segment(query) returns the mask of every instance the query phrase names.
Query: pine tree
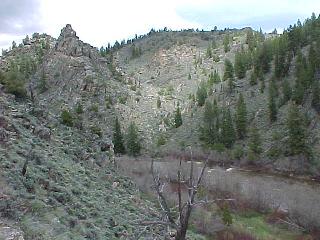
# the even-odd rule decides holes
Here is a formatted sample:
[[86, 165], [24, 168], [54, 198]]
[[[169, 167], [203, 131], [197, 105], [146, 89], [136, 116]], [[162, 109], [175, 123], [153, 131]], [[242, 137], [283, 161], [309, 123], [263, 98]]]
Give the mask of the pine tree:
[[17, 46], [16, 42], [14, 40], [12, 43], [12, 49], [15, 49]]
[[221, 133], [221, 140], [225, 147], [230, 148], [232, 147], [236, 139], [236, 135], [233, 124], [231, 114], [230, 109], [226, 109], [228, 110], [224, 110], [223, 115], [223, 119]]
[[42, 70], [40, 79], [39, 83], [37, 87], [39, 91], [40, 94], [43, 93], [48, 90], [47, 81], [47, 77], [44, 71], [45, 70]]
[[241, 79], [245, 77], [246, 76], [247, 64], [246, 62], [244, 50], [240, 51], [242, 52], [237, 52], [235, 56], [235, 62], [234, 66], [235, 74], [237, 77], [237, 78]]
[[250, 78], [250, 82], [249, 82], [251, 86], [258, 84], [257, 83], [258, 77], [256, 71], [253, 71], [251, 74]]
[[296, 79], [294, 87], [292, 96], [292, 100], [295, 101], [296, 104], [302, 104], [304, 96], [305, 90], [305, 89], [301, 81], [297, 78]]
[[206, 143], [210, 145], [212, 145], [214, 144], [216, 139], [215, 128], [215, 120], [216, 116], [215, 113], [215, 109], [210, 101], [206, 101], [204, 109], [203, 118], [203, 127], [201, 128], [200, 139], [204, 141]]
[[283, 99], [283, 104], [284, 104], [290, 100], [292, 95], [292, 91], [289, 81], [286, 79], [284, 79], [282, 83], [282, 87]]
[[210, 44], [207, 49], [207, 50], [206, 54], [208, 58], [212, 58], [213, 54], [212, 56], [212, 50]]
[[197, 101], [199, 106], [203, 106], [207, 97], [207, 91], [206, 84], [203, 82], [202, 81], [198, 87], [196, 94]]
[[232, 63], [229, 59], [226, 59], [224, 62], [224, 70], [223, 81], [225, 81], [229, 79], [230, 78], [234, 78], [234, 71]]
[[229, 79], [230, 78], [234, 78], [234, 70], [232, 62], [228, 59], [226, 59], [224, 63], [225, 70], [224, 72], [223, 81], [225, 81]]
[[315, 44], [311, 44], [309, 51], [309, 55], [308, 58], [310, 66], [312, 76], [314, 77], [314, 75], [316, 71], [320, 66], [320, 61], [319, 52], [318, 52], [314, 49], [317, 48], [313, 45]]
[[229, 34], [225, 34], [227, 35], [225, 36], [223, 42], [225, 54], [226, 53], [230, 51], [230, 44], [229, 46], [230, 42], [230, 38]]
[[271, 44], [267, 42], [264, 42], [260, 48], [258, 50], [255, 66], [259, 69], [262, 70], [263, 73], [268, 73], [270, 69], [271, 64], [270, 63], [272, 59], [272, 55]]
[[179, 105], [176, 110], [175, 115], [174, 121], [175, 127], [176, 128], [180, 127], [182, 124], [182, 118], [181, 113]]
[[297, 155], [302, 154], [307, 156], [308, 154], [307, 137], [307, 131], [304, 117], [303, 117], [298, 108], [296, 104], [292, 103], [291, 104], [289, 108], [287, 120], [287, 124], [289, 139], [288, 139], [290, 155]]
[[228, 206], [229, 205], [225, 204], [224, 205], [222, 209], [222, 219], [223, 223], [227, 226], [229, 226], [233, 223], [233, 219]]
[[320, 112], [320, 92], [319, 81], [317, 78], [314, 82], [312, 92], [312, 106], [319, 114]]
[[225, 82], [227, 79], [228, 83], [228, 86], [230, 91], [232, 91], [234, 89], [235, 85], [234, 80], [235, 82], [234, 75], [234, 70], [233, 65], [229, 59], [226, 59], [225, 62], [225, 70], [224, 74], [223, 79]]
[[248, 159], [251, 161], [257, 160], [259, 157], [262, 151], [262, 143], [259, 131], [257, 127], [256, 126], [252, 126], [254, 127], [250, 128], [249, 140], [248, 147], [249, 152], [248, 153]]
[[159, 96], [157, 99], [157, 107], [158, 109], [161, 108], [161, 101]]
[[269, 101], [268, 105], [269, 111], [269, 118], [271, 122], [273, 122], [277, 120], [277, 107], [276, 103], [277, 87], [274, 80], [272, 80], [269, 85]]
[[130, 157], [131, 156], [136, 156], [140, 154], [141, 147], [140, 142], [140, 140], [138, 136], [138, 130], [135, 123], [133, 122], [131, 122], [128, 128], [127, 133], [127, 142], [126, 140], [127, 146], [127, 151]]
[[116, 118], [113, 133], [113, 139], [112, 141], [114, 145], [114, 150], [115, 154], [124, 154], [125, 152], [124, 142], [123, 139], [123, 135], [122, 135], [120, 123], [117, 117]]
[[237, 103], [236, 114], [236, 120], [235, 118], [236, 128], [239, 139], [241, 139], [245, 138], [247, 130], [247, 115], [246, 104], [244, 100], [243, 96], [240, 92], [239, 98]]
[[247, 31], [246, 38], [246, 44], [248, 44], [248, 47], [251, 52], [255, 49], [256, 45], [255, 39], [254, 36], [252, 29], [250, 29]]

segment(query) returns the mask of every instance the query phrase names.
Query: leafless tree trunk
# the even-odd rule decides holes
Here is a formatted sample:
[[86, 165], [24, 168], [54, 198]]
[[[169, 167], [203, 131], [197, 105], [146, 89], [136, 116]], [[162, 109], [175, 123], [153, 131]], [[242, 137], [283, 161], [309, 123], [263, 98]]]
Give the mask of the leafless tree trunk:
[[[155, 189], [157, 193], [160, 206], [165, 217], [164, 221], [159, 224], [165, 224], [172, 227], [176, 230], [175, 239], [178, 240], [185, 240], [189, 222], [192, 210], [194, 206], [201, 203], [196, 201], [196, 195], [201, 183], [204, 173], [204, 171], [208, 162], [208, 158], [205, 162], [198, 177], [196, 179], [194, 176], [194, 164], [191, 151], [191, 163], [189, 176], [187, 182], [183, 182], [182, 177], [181, 168], [182, 170], [182, 162], [180, 159], [179, 165], [179, 169], [177, 173], [178, 187], [178, 192], [177, 190], [178, 198], [178, 218], [179, 219], [175, 220], [169, 207], [166, 199], [163, 192], [164, 187], [164, 183], [160, 179], [159, 175], [156, 176], [154, 169], [154, 163], [152, 160], [151, 168]], [[186, 184], [188, 191], [188, 198], [186, 202], [183, 202], [182, 197], [182, 184]], [[204, 201], [200, 202], [203, 203], [207, 203]]]

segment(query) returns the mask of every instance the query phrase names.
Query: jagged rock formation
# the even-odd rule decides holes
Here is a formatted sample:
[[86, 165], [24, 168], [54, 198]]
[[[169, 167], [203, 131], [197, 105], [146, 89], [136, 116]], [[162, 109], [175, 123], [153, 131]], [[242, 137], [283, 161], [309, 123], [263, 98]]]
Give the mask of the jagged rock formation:
[[96, 60], [99, 57], [96, 49], [90, 45], [81, 41], [74, 30], [72, 28], [70, 24], [68, 24], [61, 30], [61, 34], [57, 40], [55, 47], [55, 50], [64, 53], [65, 55], [77, 57], [85, 56]]

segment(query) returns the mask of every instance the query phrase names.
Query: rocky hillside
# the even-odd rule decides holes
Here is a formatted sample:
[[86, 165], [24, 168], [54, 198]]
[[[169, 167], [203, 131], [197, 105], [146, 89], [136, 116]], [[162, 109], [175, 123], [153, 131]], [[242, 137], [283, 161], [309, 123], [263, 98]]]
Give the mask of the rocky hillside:
[[[97, 50], [79, 40], [68, 24], [62, 31], [58, 41], [45, 35], [36, 35], [22, 46], [12, 50], [1, 62], [1, 67], [7, 71], [16, 66], [18, 61], [19, 72], [15, 79], [24, 80], [27, 90], [20, 88], [18, 80], [14, 86], [16, 96], [6, 93], [12, 90], [6, 81], [0, 90], [0, 207], [0, 239], [14, 239], [9, 236], [21, 239], [131, 239], [165, 236], [161, 228], [148, 228], [138, 225], [140, 221], [157, 219], [157, 209], [149, 202], [141, 198], [140, 194], [133, 182], [115, 171], [105, 151], [109, 138], [110, 125], [115, 112], [106, 105], [106, 97], [116, 93], [119, 83], [109, 78], [105, 60], [100, 58]], [[67, 126], [61, 123], [60, 113], [65, 109], [72, 117]], [[84, 113], [74, 112], [75, 104], [83, 104]]]
[[[290, 27], [283, 35], [255, 32], [250, 29], [201, 32], [189, 30], [179, 32], [169, 31], [152, 31], [147, 35], [131, 40], [127, 44], [117, 45], [111, 49], [110, 60], [122, 76], [122, 81], [128, 86], [128, 97], [125, 105], [117, 105], [117, 111], [124, 117], [123, 124], [133, 119], [137, 123], [144, 137], [145, 146], [152, 152], [173, 152], [188, 146], [205, 151], [211, 151], [214, 160], [226, 164], [259, 166], [272, 171], [319, 175], [319, 133], [320, 128], [318, 103], [319, 95], [319, 58], [315, 56], [319, 53], [319, 39], [315, 33], [319, 31], [319, 19], [314, 16], [302, 25], [300, 21], [295, 25]], [[223, 112], [230, 111], [232, 121], [231, 126], [233, 133], [230, 146], [223, 141], [222, 126], [218, 127], [212, 134], [219, 135], [214, 142], [214, 136], [204, 141], [207, 130], [208, 119], [204, 120], [210, 105], [216, 101], [219, 110], [216, 114], [219, 121], [223, 122]], [[299, 137], [288, 126], [289, 113], [292, 105], [297, 108], [302, 121], [296, 123], [302, 128], [303, 141], [294, 143]], [[239, 136], [237, 121], [237, 108], [240, 94], [245, 104], [244, 131], [243, 136]], [[183, 125], [175, 128], [175, 115], [178, 108], [182, 111]], [[252, 153], [250, 142], [259, 142], [258, 153]], [[199, 91], [203, 87], [205, 104], [199, 102]], [[253, 139], [252, 128], [258, 129], [259, 141]], [[229, 70], [225, 66], [230, 59], [232, 77], [228, 77]], [[299, 144], [305, 148], [296, 151]], [[217, 124], [212, 116], [213, 124]]]

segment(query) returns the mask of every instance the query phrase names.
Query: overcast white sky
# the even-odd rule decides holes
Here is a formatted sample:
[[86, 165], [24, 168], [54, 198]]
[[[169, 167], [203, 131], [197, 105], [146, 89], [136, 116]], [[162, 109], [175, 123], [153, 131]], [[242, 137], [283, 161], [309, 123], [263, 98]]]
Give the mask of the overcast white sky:
[[282, 29], [287, 27], [298, 19], [303, 20], [314, 12], [318, 15], [320, 10], [320, 0], [270, 0], [266, 1], [248, 0], [163, 0], [159, 1], [145, 0], [92, 0], [88, 1], [72, 0], [0, 0], [0, 48], [10, 47], [13, 40], [19, 42], [26, 34], [30, 35], [34, 32], [47, 33], [57, 38], [61, 29], [65, 24], [70, 23], [81, 39], [95, 46], [107, 45], [108, 42], [130, 38], [137, 34], [147, 33], [152, 28], [158, 29], [166, 27], [173, 29], [191, 28], [212, 29], [216, 24], [219, 28], [232, 27], [240, 28], [250, 26], [257, 29], [261, 26], [264, 31], [270, 31], [275, 28]]

